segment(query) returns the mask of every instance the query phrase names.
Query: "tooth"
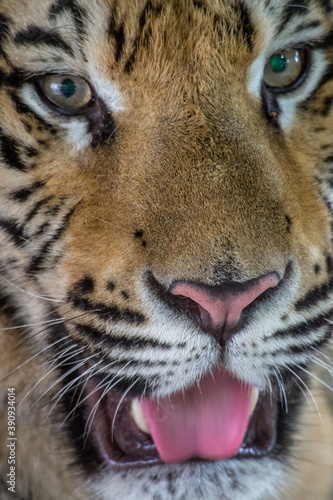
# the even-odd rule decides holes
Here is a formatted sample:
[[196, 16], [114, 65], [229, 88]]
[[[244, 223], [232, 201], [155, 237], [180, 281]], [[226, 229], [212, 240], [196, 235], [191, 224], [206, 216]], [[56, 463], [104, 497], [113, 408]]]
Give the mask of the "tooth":
[[140, 430], [145, 433], [149, 435], [151, 435], [151, 433], [147, 422], [143, 412], [142, 407], [138, 399], [134, 399], [132, 402], [131, 413], [132, 413], [132, 417], [135, 423]]
[[256, 387], [252, 387], [251, 397], [250, 402], [250, 413], [251, 415], [254, 411], [258, 402], [259, 396], [259, 389]]

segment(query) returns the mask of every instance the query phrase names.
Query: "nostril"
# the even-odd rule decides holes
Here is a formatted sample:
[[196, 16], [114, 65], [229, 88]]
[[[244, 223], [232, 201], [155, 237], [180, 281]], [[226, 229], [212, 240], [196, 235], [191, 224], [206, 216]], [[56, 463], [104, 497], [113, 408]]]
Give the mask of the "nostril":
[[269, 289], [277, 286], [281, 278], [276, 271], [243, 283], [235, 282], [227, 282], [221, 285], [215, 286], [211, 286], [200, 283], [196, 283], [181, 281], [176, 282], [170, 287], [169, 292], [173, 295], [177, 302], [179, 307], [192, 317], [203, 329], [211, 333], [221, 342], [222, 338], [224, 332], [236, 332], [238, 329], [242, 312], [246, 307], [252, 303], [260, 296]]

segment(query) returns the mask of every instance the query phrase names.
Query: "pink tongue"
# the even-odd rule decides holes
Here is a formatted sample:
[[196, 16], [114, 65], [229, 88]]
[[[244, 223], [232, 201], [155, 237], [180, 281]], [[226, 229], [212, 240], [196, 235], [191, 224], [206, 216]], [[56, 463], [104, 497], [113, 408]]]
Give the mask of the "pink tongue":
[[223, 370], [218, 370], [212, 375], [208, 374], [200, 381], [199, 386], [194, 386], [184, 393], [179, 393], [167, 398], [156, 400], [142, 400], [143, 411], [149, 426], [154, 442], [163, 461], [167, 463], [181, 462], [194, 457], [216, 460], [229, 458], [237, 453], [244, 439], [250, 415], [251, 387], [242, 383]]

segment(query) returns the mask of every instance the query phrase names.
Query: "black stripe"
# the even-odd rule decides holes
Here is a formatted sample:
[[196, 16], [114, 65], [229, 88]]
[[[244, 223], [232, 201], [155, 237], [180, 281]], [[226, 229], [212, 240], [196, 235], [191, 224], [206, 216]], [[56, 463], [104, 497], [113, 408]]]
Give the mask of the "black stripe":
[[115, 57], [117, 62], [120, 60], [122, 53], [125, 41], [124, 26], [124, 24], [122, 24], [119, 28], [114, 34], [116, 42], [116, 55]]
[[[110, 355], [111, 351], [108, 352], [108, 356], [106, 358], [106, 351], [100, 346], [108, 343], [105, 339], [108, 334], [102, 334], [97, 345], [93, 344], [93, 349], [94, 357], [98, 359], [100, 367], [105, 366], [107, 369], [106, 376], [110, 376], [110, 361], [112, 364], [112, 370], [117, 372], [120, 368], [129, 367], [134, 368], [141, 367], [139, 368], [145, 367], [154, 368], [160, 366], [167, 366], [169, 362], [162, 360], [140, 360], [132, 358], [130, 355], [120, 359], [118, 354], [115, 356]], [[87, 339], [91, 344], [91, 340], [96, 341], [94, 329], [88, 326], [79, 324], [74, 324], [76, 332], [73, 336], [75, 343], [80, 347], [87, 349]], [[124, 348], [126, 352], [134, 350], [137, 346], [132, 343], [131, 346]], [[111, 341], [111, 348], [124, 347], [112, 341]], [[180, 365], [180, 362], [172, 362], [172, 366]], [[115, 337], [121, 339], [124, 337]], [[127, 336], [125, 340], [129, 340]]]
[[[326, 157], [324, 161], [326, 163], [333, 163], [333, 155], [329, 155], [331, 156]], [[331, 145], [328, 145], [328, 147], [331, 147]]]
[[17, 245], [22, 246], [27, 242], [27, 236], [25, 232], [24, 233], [24, 228], [28, 222], [30, 222], [38, 213], [41, 207], [45, 205], [52, 197], [47, 197], [35, 203], [35, 204], [25, 217], [23, 223], [20, 223], [16, 220], [6, 219], [0, 220], [0, 227], [2, 227]]
[[74, 306], [79, 309], [90, 312], [94, 312], [98, 316], [106, 320], [112, 320], [117, 322], [122, 321], [131, 324], [135, 324], [140, 325], [145, 322], [145, 317], [140, 313], [131, 310], [127, 308], [121, 310], [116, 306], [108, 306], [102, 303], [94, 303], [87, 299], [75, 295], [68, 298]]
[[332, 255], [327, 255], [326, 260], [326, 269], [329, 274], [332, 275], [333, 271], [333, 260]]
[[46, 182], [44, 181], [37, 181], [32, 184], [31, 185], [21, 189], [15, 191], [11, 193], [10, 192], [10, 197], [14, 200], [20, 202], [26, 202], [30, 196], [34, 194], [36, 191], [45, 186]]
[[141, 36], [147, 22], [147, 18], [149, 14], [155, 16], [153, 17], [158, 17], [160, 14], [162, 10], [162, 5], [154, 6], [152, 4], [151, 0], [148, 0], [140, 16], [139, 23], [139, 31]]
[[193, 5], [196, 9], [201, 10], [202, 10], [205, 15], [207, 14], [207, 9], [202, 0], [192, 0]]
[[26, 30], [17, 33], [14, 40], [16, 44], [21, 45], [38, 45], [42, 44], [62, 50], [74, 57], [74, 53], [72, 49], [61, 37], [58, 33], [50, 31], [46, 31], [34, 25], [30, 25]]
[[49, 12], [50, 17], [55, 17], [62, 13], [65, 9], [73, 10], [72, 9], [74, 4], [73, 0], [57, 0], [57, 2], [50, 7]]
[[321, 112], [322, 116], [327, 117], [330, 113], [332, 111], [333, 105], [333, 96], [329, 97], [327, 97], [324, 99], [323, 108]]
[[6, 40], [7, 40], [9, 32], [9, 21], [7, 17], [0, 13], [0, 56], [4, 57], [5, 58], [7, 57], [3, 47]]
[[5, 82], [5, 74], [0, 68], [0, 88], [2, 87]]
[[317, 27], [322, 25], [322, 22], [319, 20], [313, 20], [315, 21], [311, 21], [299, 24], [295, 29], [293, 32], [293, 34], [298, 33], [304, 30], [311, 29], [313, 29]]
[[333, 11], [333, 6], [331, 0], [318, 0], [318, 2], [324, 10], [326, 14], [328, 14]]
[[[24, 72], [16, 68], [12, 68], [14, 69], [8, 75], [5, 82], [8, 86], [16, 88], [20, 88], [23, 84], [27, 82], [27, 74]], [[9, 93], [10, 96], [15, 95], [14, 93], [10, 92]]]
[[[119, 368], [123, 368], [126, 365], [130, 367], [137, 366], [146, 366], [154, 368], [155, 364], [154, 361], [140, 361], [128, 359], [124, 360], [119, 360], [116, 358], [105, 358], [105, 350], [104, 350], [97, 346], [94, 346], [94, 359], [99, 361], [99, 366], [106, 368], [105, 372], [99, 373], [97, 377], [105, 382], [109, 379], [112, 380], [114, 377], [114, 373], [110, 373], [110, 364], [109, 359], [116, 362], [112, 365], [119, 373]], [[122, 379], [123, 385], [117, 383], [117, 389], [122, 391], [125, 386], [127, 390], [131, 386], [133, 386], [129, 394], [136, 394], [137, 390], [140, 390], [140, 395], [143, 395], [148, 381], [138, 375], [128, 377], [122, 373], [120, 377]], [[57, 328], [52, 328], [50, 335], [50, 342], [53, 342], [59, 338], [64, 338], [64, 333], [58, 331], [59, 327]], [[83, 339], [76, 337], [74, 343], [87, 349], [87, 344], [86, 339]], [[159, 382], [160, 375], [149, 374], [149, 381], [154, 387], [154, 382]], [[52, 351], [61, 354], [61, 347], [56, 348]], [[67, 369], [65, 365], [61, 365], [60, 369], [65, 373]], [[78, 376], [78, 373], [74, 372], [68, 376], [75, 378]], [[133, 384], [133, 377], [136, 382], [135, 387]], [[73, 401], [71, 401], [69, 406], [73, 407]], [[131, 361], [130, 365], [127, 364]]]
[[53, 206], [47, 209], [46, 215], [47, 215], [53, 218], [53, 219], [60, 214], [63, 209], [66, 200], [61, 200], [60, 202]]
[[116, 27], [115, 18], [114, 19], [114, 14], [112, 14], [110, 19], [109, 28], [109, 33], [110, 37], [114, 38], [116, 46], [116, 50], [115, 59], [118, 63], [122, 55], [125, 42], [124, 24], [122, 23], [119, 28]]
[[311, 42], [311, 47], [315, 49], [321, 49], [326, 50], [332, 47], [333, 47], [333, 30], [331, 30], [324, 38], [319, 40], [315, 40]]
[[51, 196], [49, 196], [36, 202], [32, 209], [30, 210], [24, 220], [25, 225], [26, 224], [32, 220], [38, 213], [41, 207], [43, 207], [51, 198]]
[[323, 347], [327, 344], [330, 339], [332, 335], [331, 328], [332, 327], [328, 326], [325, 333], [323, 337], [315, 341], [310, 344], [301, 345], [297, 346], [296, 345], [292, 346], [290, 346], [288, 350], [289, 354], [296, 355], [300, 355], [309, 354], [313, 357], [313, 350], [315, 349], [319, 349]]
[[[264, 357], [276, 357], [280, 355], [288, 355], [286, 356], [295, 355], [300, 355], [309, 354], [313, 355], [313, 350], [321, 348], [328, 342], [331, 337], [331, 329], [328, 324], [327, 329], [322, 338], [314, 340], [313, 342], [304, 344], [293, 344], [283, 348], [273, 351], [267, 351], [261, 354]], [[296, 360], [292, 360], [296, 362]]]
[[[112, 348], [119, 348], [125, 350], [131, 350], [140, 349], [151, 348], [170, 349], [176, 347], [171, 344], [167, 343], [160, 343], [155, 340], [145, 339], [139, 336], [130, 338], [127, 336], [111, 336], [105, 332], [93, 327], [76, 323], [74, 325], [77, 331], [86, 338], [92, 339], [94, 342], [98, 343], [103, 342], [103, 345]], [[105, 356], [105, 349], [104, 351], [103, 350]]]
[[74, 208], [64, 217], [62, 225], [58, 229], [54, 235], [44, 244], [39, 253], [32, 260], [27, 270], [28, 274], [36, 274], [43, 271], [45, 263], [48, 259], [49, 253], [52, 248], [61, 238], [65, 232], [69, 224], [71, 218], [75, 210]]
[[140, 46], [140, 41], [145, 27], [147, 23], [151, 16], [157, 17], [161, 14], [162, 10], [162, 5], [153, 6], [151, 0], [148, 0], [145, 6], [140, 15], [139, 20], [139, 27], [138, 34], [134, 42], [134, 46], [131, 55], [125, 64], [125, 73], [132, 73], [133, 67], [138, 50]]
[[307, 15], [309, 11], [309, 0], [290, 0], [287, 5], [285, 9], [281, 14], [282, 20], [276, 30], [276, 34], [280, 34], [284, 30], [291, 20], [292, 20], [296, 17]]
[[[60, 1], [52, 5], [49, 12], [49, 16], [51, 20], [52, 20], [60, 14], [65, 11], [69, 11], [72, 15], [73, 20], [75, 24], [76, 30], [79, 38], [83, 43], [87, 37], [87, 32], [84, 20], [87, 16], [86, 10], [82, 7], [78, 6], [75, 0], [58, 0]], [[83, 58], [83, 60], [87, 62], [87, 58], [85, 52], [82, 47], [82, 44], [79, 44], [79, 49]]]
[[279, 330], [270, 336], [264, 336], [263, 339], [264, 341], [268, 341], [273, 338], [279, 338], [298, 337], [296, 336], [304, 337], [304, 336], [312, 333], [322, 327], [327, 326], [327, 322], [329, 318], [333, 316], [333, 309], [332, 309], [326, 313], [311, 320], [307, 320], [289, 329]]
[[295, 310], [300, 311], [305, 310], [317, 304], [318, 302], [329, 298], [329, 294], [333, 291], [333, 278], [331, 278], [328, 283], [324, 283], [324, 284], [309, 291], [304, 298], [298, 301], [295, 305]]
[[79, 294], [89, 294], [93, 292], [95, 288], [95, 282], [94, 278], [90, 275], [86, 275], [75, 283], [73, 286], [74, 291]]
[[[50, 130], [52, 129], [52, 125], [49, 124], [45, 121], [24, 103], [20, 99], [18, 95], [14, 91], [9, 91], [8, 94], [12, 101], [15, 106], [16, 111], [20, 114], [22, 114], [34, 119], [43, 129]], [[17, 77], [17, 71], [11, 74], [8, 83], [12, 85], [11, 81], [14, 81], [16, 86], [18, 81], [21, 81]]]
[[317, 94], [322, 88], [326, 83], [330, 82], [333, 78], [333, 64], [332, 63], [327, 69], [325, 73], [315, 89], [309, 97], [309, 98], [304, 101], [304, 102], [299, 105], [300, 109], [307, 110], [308, 110], [309, 106], [313, 101], [317, 100]]
[[20, 148], [24, 150], [27, 155], [30, 147], [26, 147], [19, 143], [13, 138], [3, 134], [0, 131], [0, 151], [2, 154], [3, 159], [8, 167], [18, 170], [22, 172], [25, 172], [31, 168], [30, 166], [23, 162], [20, 156]]
[[46, 236], [45, 235], [49, 230], [51, 226], [51, 224], [48, 220], [47, 222], [43, 222], [35, 232], [34, 231], [33, 238], [37, 238], [42, 235]]
[[308, 14], [309, 10], [309, 0], [290, 0], [287, 5], [284, 14], [281, 15], [287, 15], [286, 21], [288, 21], [293, 17], [296, 15], [303, 15]]
[[243, 40], [247, 43], [248, 46], [250, 51], [252, 52], [253, 48], [253, 42], [255, 33], [254, 29], [252, 25], [250, 15], [247, 6], [242, 2], [241, 1], [239, 8], [240, 8], [241, 26], [241, 31]]
[[112, 10], [110, 15], [109, 26], [109, 36], [115, 40], [116, 48], [116, 52], [115, 59], [118, 63], [122, 55], [125, 42], [124, 23], [117, 27], [117, 2], [115, 2]]
[[24, 234], [24, 227], [22, 227], [16, 220], [6, 219], [8, 220], [2, 219], [0, 219], [0, 228], [1, 228], [6, 231], [7, 235], [8, 234], [15, 245], [20, 247], [24, 246], [27, 242], [27, 240]]
[[84, 22], [84, 18], [86, 17], [86, 12], [83, 8], [78, 6], [75, 0], [59, 0], [51, 6], [49, 11], [49, 15], [51, 19], [57, 16], [66, 10], [70, 11], [72, 13], [74, 21], [76, 25], [76, 29], [81, 37], [86, 33]]
[[[13, 318], [14, 317], [19, 317], [18, 305], [16, 300], [9, 296], [7, 291], [6, 291], [0, 283], [0, 310], [1, 312], [9, 315]], [[7, 277], [10, 279], [10, 276]]]

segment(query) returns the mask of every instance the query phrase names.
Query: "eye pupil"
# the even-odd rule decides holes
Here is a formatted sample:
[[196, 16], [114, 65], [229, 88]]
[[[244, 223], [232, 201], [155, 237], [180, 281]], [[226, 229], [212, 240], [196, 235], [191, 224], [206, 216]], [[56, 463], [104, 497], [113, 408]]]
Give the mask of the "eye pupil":
[[71, 80], [69, 79], [67, 79], [63, 81], [61, 85], [61, 93], [62, 93], [64, 97], [69, 98], [73, 96], [75, 94], [76, 90], [76, 84]]
[[283, 73], [285, 70], [287, 66], [287, 61], [284, 55], [282, 54], [277, 54], [271, 59], [270, 63], [272, 71], [276, 73]]

